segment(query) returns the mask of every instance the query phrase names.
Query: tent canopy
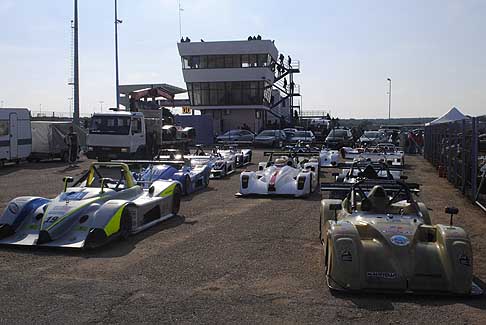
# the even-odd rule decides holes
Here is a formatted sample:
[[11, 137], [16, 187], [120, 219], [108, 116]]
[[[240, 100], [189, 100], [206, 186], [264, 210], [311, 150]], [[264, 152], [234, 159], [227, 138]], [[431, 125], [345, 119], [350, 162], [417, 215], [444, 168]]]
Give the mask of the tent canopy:
[[467, 117], [455, 107], [454, 107], [446, 113], [434, 120], [429, 123], [426, 124], [426, 126], [452, 122], [467, 119]]

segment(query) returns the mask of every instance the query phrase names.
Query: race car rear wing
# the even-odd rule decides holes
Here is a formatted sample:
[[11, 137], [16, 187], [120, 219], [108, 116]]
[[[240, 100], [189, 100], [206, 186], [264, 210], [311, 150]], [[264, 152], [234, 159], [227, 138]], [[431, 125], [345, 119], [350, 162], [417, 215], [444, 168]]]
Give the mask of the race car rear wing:
[[378, 169], [380, 168], [384, 170], [387, 169], [391, 171], [402, 171], [405, 169], [401, 166], [395, 165], [391, 165], [378, 162], [362, 161], [364, 162], [342, 162], [337, 164], [336, 168], [345, 169], [349, 169], [353, 167], [367, 167], [365, 166], [370, 165], [373, 167]]
[[303, 157], [312, 157], [319, 156], [320, 152], [318, 151], [303, 152], [283, 151], [266, 151], [262, 154], [264, 154], [264, 156], [283, 156], [294, 157], [298, 156]]
[[[373, 187], [378, 185], [383, 187], [387, 191], [396, 191], [400, 190], [403, 186], [403, 184], [409, 189], [411, 193], [418, 193], [420, 190], [420, 184], [416, 183], [404, 183], [400, 184], [396, 181], [392, 180], [374, 180], [368, 179], [363, 182], [359, 183], [360, 188], [365, 191], [367, 190], [371, 190]], [[322, 182], [321, 185], [321, 192], [325, 191], [342, 192], [348, 193], [356, 183], [330, 183]]]

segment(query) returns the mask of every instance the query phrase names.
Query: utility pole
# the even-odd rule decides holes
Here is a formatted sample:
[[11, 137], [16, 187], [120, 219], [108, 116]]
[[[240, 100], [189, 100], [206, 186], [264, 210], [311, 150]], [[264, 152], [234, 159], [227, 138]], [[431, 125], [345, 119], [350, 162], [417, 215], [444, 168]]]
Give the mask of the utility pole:
[[73, 24], [74, 31], [74, 64], [73, 97], [74, 106], [73, 119], [73, 124], [79, 125], [80, 110], [79, 107], [79, 66], [78, 43], [78, 0], [74, 0], [74, 26]]
[[123, 22], [121, 21], [123, 20], [119, 20], [117, 14], [117, 0], [114, 1], [115, 7], [115, 63], [116, 83], [116, 107], [118, 110], [119, 106], [119, 101], [120, 97], [119, 90], [119, 78], [118, 57], [118, 24]]
[[391, 117], [391, 102], [392, 86], [392, 82], [391, 78], [387, 78], [387, 80], [389, 83], [389, 87], [388, 96], [389, 94], [388, 103], [388, 118], [390, 121]]
[[104, 101], [99, 101], [100, 105], [100, 111], [101, 113], [103, 109], [103, 105]]

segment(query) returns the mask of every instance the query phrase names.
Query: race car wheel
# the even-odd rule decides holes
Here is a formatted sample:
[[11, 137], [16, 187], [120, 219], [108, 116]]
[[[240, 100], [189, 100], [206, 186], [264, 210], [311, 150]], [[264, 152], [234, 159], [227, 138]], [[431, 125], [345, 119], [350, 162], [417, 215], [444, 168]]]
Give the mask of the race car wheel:
[[184, 182], [184, 195], [188, 195], [190, 191], [191, 183], [190, 177], [186, 175]]
[[178, 184], [174, 190], [173, 197], [173, 199], [172, 212], [174, 216], [178, 214], [179, 213], [181, 200], [182, 193], [181, 189], [179, 185]]
[[130, 234], [131, 230], [131, 217], [129, 211], [125, 208], [122, 214], [120, 221], [120, 238], [124, 240], [127, 240]]
[[312, 183], [313, 183], [312, 173], [310, 173], [309, 186], [309, 195], [310, 195], [314, 192], [314, 188]]

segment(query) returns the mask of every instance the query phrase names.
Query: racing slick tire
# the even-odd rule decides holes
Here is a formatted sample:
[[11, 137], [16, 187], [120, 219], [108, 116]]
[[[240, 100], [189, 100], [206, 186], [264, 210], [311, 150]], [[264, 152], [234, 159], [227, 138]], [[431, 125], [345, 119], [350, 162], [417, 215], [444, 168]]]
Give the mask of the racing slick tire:
[[120, 238], [123, 240], [127, 240], [130, 235], [131, 231], [131, 217], [129, 211], [125, 208], [123, 211], [120, 221]]
[[188, 195], [189, 194], [189, 190], [191, 185], [191, 181], [189, 176], [186, 175], [184, 181], [184, 195]]
[[177, 185], [174, 190], [173, 196], [173, 200], [172, 211], [173, 215], [175, 216], [179, 213], [181, 201], [182, 191], [180, 185]]

